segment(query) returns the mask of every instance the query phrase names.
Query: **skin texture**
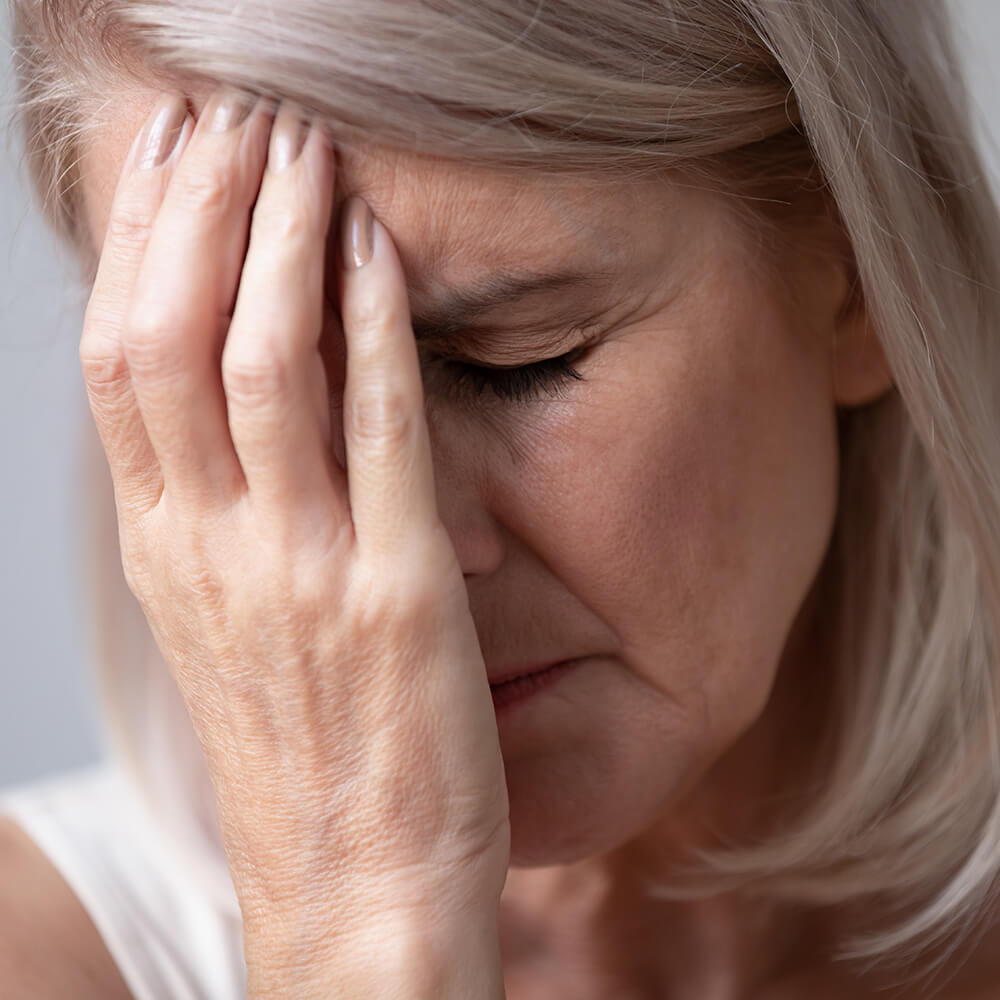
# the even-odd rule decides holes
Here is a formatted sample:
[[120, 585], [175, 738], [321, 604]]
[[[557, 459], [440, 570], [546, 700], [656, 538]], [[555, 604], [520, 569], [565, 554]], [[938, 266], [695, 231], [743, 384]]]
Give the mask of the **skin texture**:
[[[437, 510], [421, 373], [402, 268], [389, 234], [361, 199], [352, 199], [341, 228], [346, 242], [337, 287], [348, 361], [342, 411], [346, 467], [333, 460], [328, 390], [318, 345], [323, 328], [326, 248], [334, 186], [334, 151], [320, 130], [312, 128], [295, 162], [288, 156], [301, 132], [296, 108], [259, 105], [243, 122], [232, 96], [221, 92], [195, 123], [182, 99], [166, 94], [121, 174], [78, 349], [88, 398], [114, 484], [123, 570], [192, 720], [212, 782], [224, 852], [240, 907], [248, 997], [385, 994], [404, 985], [407, 997], [495, 997], [503, 993], [497, 910], [509, 862], [509, 810], [490, 689], [460, 565]], [[162, 162], [162, 125], [187, 115], [173, 159]], [[466, 956], [462, 965], [436, 952], [447, 946]]]
[[[619, 189], [500, 175], [370, 147], [340, 156], [336, 199], [360, 193], [393, 236], [416, 316], [429, 311], [443, 292], [503, 269], [601, 268], [612, 276], [605, 287], [558, 293], [483, 315], [462, 346], [463, 357], [481, 364], [526, 365], [574, 349], [585, 337], [567, 329], [567, 305], [593, 319], [596, 344], [575, 366], [583, 377], [560, 395], [523, 403], [454, 393], [444, 372], [429, 372], [425, 381], [438, 510], [459, 559], [486, 667], [586, 658], [551, 690], [503, 717], [498, 727], [511, 808], [511, 870], [504, 893], [501, 933], [508, 996], [637, 996], [742, 996], [823, 955], [824, 930], [818, 918], [732, 896], [698, 904], [646, 899], [642, 880], [665, 874], [708, 840], [709, 827], [735, 837], [759, 831], [764, 795], [794, 789], [823, 720], [822, 602], [815, 587], [835, 515], [837, 468], [836, 407], [874, 400], [892, 381], [861, 307], [849, 301], [850, 273], [838, 258], [795, 247], [777, 275], [762, 269], [756, 244], [716, 195], [660, 181]], [[96, 247], [101, 246], [120, 163], [157, 95], [128, 92], [111, 111], [112, 124], [86, 153], [83, 171], [87, 216]], [[331, 308], [322, 344], [334, 400], [343, 377], [343, 349]], [[337, 297], [332, 263], [329, 296]]]

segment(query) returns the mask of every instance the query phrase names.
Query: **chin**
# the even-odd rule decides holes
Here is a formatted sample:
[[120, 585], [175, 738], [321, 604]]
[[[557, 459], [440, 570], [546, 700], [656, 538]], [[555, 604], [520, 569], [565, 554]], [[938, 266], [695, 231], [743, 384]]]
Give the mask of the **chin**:
[[508, 777], [511, 835], [510, 867], [525, 868], [567, 865], [612, 851], [638, 836], [652, 824], [660, 809], [635, 798], [624, 800], [620, 794], [602, 794], [602, 790], [625, 787], [624, 783], [610, 784], [600, 781], [582, 781], [586, 771], [578, 762], [571, 779], [563, 781], [558, 773], [550, 773], [534, 781], [518, 780], [521, 775], [516, 771]]

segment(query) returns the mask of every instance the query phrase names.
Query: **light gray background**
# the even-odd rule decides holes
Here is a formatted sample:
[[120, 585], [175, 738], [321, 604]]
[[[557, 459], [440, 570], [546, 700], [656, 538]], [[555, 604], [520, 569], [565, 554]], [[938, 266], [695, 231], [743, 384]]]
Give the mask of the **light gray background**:
[[0, 623], [4, 640], [0, 666], [0, 786], [95, 759], [99, 745], [77, 595], [76, 444], [82, 420], [89, 419], [76, 353], [82, 314], [79, 291], [73, 290], [70, 262], [48, 234], [28, 196], [18, 151], [5, 130], [12, 94], [7, 4], [0, 4], [0, 308]]
[[[44, 228], [27, 192], [17, 148], [0, 132], [0, 464], [2, 488], [0, 495], [0, 621], [5, 647], [0, 664], [0, 787], [97, 759], [100, 746], [77, 590], [80, 523], [77, 517], [76, 457], [81, 421], [89, 420], [76, 355], [82, 311], [70, 264]], [[1000, 137], [1000, 73], [992, 51], [1000, 41], [1000, 0], [951, 0], [967, 32], [968, 71], [983, 113], [984, 133]], [[0, 14], [0, 117], [6, 122], [12, 91], [9, 74], [9, 35], [5, 5]]]

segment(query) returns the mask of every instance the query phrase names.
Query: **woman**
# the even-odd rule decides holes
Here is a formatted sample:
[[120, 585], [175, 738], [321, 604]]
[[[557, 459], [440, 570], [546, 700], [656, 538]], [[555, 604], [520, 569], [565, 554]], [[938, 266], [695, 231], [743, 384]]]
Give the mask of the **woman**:
[[985, 189], [940, 5], [704, 0], [253, 2], [13, 3], [29, 158], [53, 223], [76, 249], [91, 293], [79, 349], [93, 417], [110, 472], [95, 620], [121, 774], [27, 789], [8, 801], [3, 916], [6, 992], [80, 996], [733, 997], [994, 996], [1000, 988], [1000, 927], [988, 904], [1000, 864], [996, 627], [1000, 614], [998, 214]]

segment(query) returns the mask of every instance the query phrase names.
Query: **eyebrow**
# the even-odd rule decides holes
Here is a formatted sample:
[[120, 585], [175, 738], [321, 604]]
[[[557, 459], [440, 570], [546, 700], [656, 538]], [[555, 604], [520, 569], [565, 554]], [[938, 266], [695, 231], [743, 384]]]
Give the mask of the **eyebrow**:
[[[533, 296], [542, 296], [586, 286], [603, 291], [610, 283], [614, 272], [607, 270], [568, 270], [535, 272], [509, 271], [494, 272], [460, 288], [449, 289], [425, 307], [414, 308], [412, 314], [414, 334], [417, 342], [449, 344], [471, 328], [485, 326], [484, 314], [496, 309], [515, 305]], [[573, 308], [581, 318], [593, 309], [590, 297], [582, 297], [574, 301]], [[495, 328], [498, 324], [488, 324]]]

